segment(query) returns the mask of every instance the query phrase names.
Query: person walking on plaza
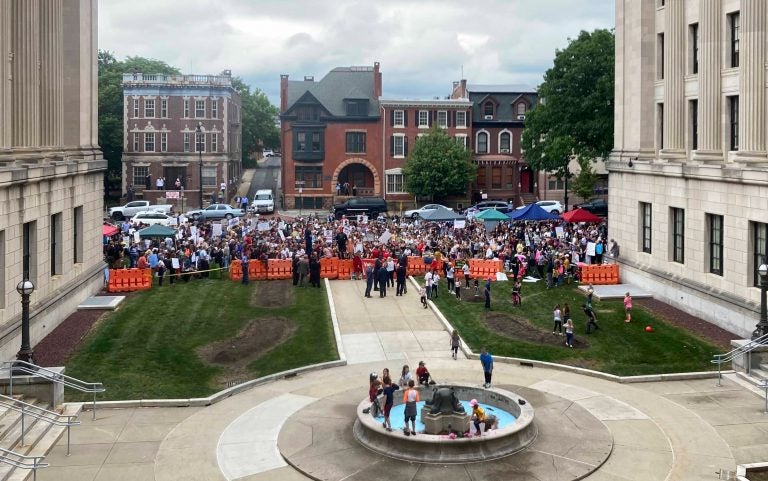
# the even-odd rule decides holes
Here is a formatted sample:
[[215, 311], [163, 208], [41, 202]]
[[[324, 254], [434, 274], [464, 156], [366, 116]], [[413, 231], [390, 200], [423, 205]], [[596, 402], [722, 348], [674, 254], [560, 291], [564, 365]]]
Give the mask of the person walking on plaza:
[[629, 292], [627, 292], [624, 299], [624, 304], [626, 316], [625, 321], [627, 323], [631, 322], [631, 321], [632, 299]]
[[385, 266], [381, 266], [378, 272], [378, 276], [379, 292], [380, 298], [386, 297], [387, 285], [388, 281], [390, 277], [388, 272]]
[[407, 272], [406, 267], [399, 263], [395, 270], [397, 286], [396, 287], [396, 296], [403, 296], [404, 292]]
[[297, 267], [299, 276], [299, 287], [304, 287], [305, 280], [309, 272], [309, 264], [306, 255], [300, 257]]
[[493, 358], [491, 354], [490, 354], [484, 346], [481, 350], [480, 361], [483, 368], [484, 378], [484, 388], [490, 388], [491, 384], [493, 368]]
[[457, 356], [458, 350], [460, 346], [460, 337], [457, 330], [455, 329], [452, 331], [450, 344], [452, 353], [452, 358], [457, 361]]
[[249, 281], [248, 266], [248, 256], [244, 254], [243, 254], [241, 258], [242, 274], [242, 284], [247, 285], [248, 285]]
[[365, 266], [366, 283], [365, 296], [367, 298], [371, 298], [371, 291], [373, 286], [374, 280], [374, 270], [371, 264], [367, 263]]
[[596, 331], [600, 327], [597, 324], [596, 316], [591, 306], [584, 304], [582, 308], [587, 318], [586, 323], [586, 333], [590, 335], [593, 326]]
[[421, 286], [419, 290], [420, 300], [421, 304], [422, 304], [424, 309], [428, 309], [427, 298], [427, 291], [425, 286]]

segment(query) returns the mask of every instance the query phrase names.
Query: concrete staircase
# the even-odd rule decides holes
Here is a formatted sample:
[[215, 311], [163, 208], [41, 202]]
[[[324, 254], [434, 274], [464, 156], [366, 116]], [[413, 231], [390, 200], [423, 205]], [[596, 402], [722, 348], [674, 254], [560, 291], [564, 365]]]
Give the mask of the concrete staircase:
[[[61, 436], [66, 434], [66, 426], [58, 426], [45, 421], [37, 419], [29, 415], [24, 415], [24, 441], [23, 446], [21, 437], [22, 429], [22, 418], [21, 413], [0, 404], [0, 447], [19, 455], [44, 457], [55, 445]], [[4, 462], [0, 462], [0, 481], [23, 481], [34, 478], [33, 470], [13, 466]], [[62, 415], [79, 416], [82, 409], [82, 403], [70, 404], [54, 409], [49, 405], [34, 399], [24, 399], [20, 396], [14, 396], [14, 398], [35, 406], [55, 412]]]

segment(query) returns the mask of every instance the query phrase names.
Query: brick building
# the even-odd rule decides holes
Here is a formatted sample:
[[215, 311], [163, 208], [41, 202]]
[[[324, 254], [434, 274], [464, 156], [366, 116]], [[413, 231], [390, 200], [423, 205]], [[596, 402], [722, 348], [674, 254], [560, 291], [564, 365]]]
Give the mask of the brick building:
[[[232, 86], [231, 72], [225, 71], [220, 75], [171, 75], [132, 73], [123, 75], [124, 107], [124, 151], [122, 159], [122, 191], [126, 197], [160, 202], [176, 204], [178, 210], [199, 207], [201, 176], [204, 204], [219, 196], [222, 181], [227, 185], [226, 199], [233, 193], [241, 174], [241, 103], [239, 94]], [[163, 189], [159, 188], [156, 181], [161, 178], [165, 179]], [[178, 178], [181, 188], [175, 186]]]

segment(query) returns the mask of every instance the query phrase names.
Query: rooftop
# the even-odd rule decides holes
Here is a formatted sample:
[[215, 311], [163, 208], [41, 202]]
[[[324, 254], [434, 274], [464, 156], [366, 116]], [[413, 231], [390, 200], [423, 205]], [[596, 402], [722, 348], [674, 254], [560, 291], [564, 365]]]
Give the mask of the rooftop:
[[195, 74], [183, 75], [152, 74], [136, 73], [124, 73], [122, 83], [124, 86], [141, 85], [164, 85], [187, 86], [217, 86], [232, 87], [232, 81], [231, 71], [226, 70], [219, 75], [193, 75]]
[[537, 93], [537, 89], [528, 85], [522, 84], [508, 84], [504, 85], [486, 84], [470, 84], [466, 87], [469, 92], [480, 93]]

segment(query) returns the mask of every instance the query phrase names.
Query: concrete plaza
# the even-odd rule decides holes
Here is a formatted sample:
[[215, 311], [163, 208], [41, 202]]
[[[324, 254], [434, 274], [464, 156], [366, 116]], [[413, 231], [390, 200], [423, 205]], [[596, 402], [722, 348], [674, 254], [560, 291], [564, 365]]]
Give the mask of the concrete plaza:
[[[368, 373], [386, 368], [397, 374], [404, 363], [414, 367], [423, 359], [436, 379], [482, 385], [480, 362], [463, 358], [451, 360], [448, 334], [432, 310], [423, 310], [413, 285], [405, 297], [395, 297], [392, 289], [386, 298], [363, 298], [363, 281], [330, 281], [342, 349], [348, 362], [346, 366], [315, 371], [261, 385], [208, 407], [100, 409], [95, 422], [83, 415], [83, 425], [73, 430], [73, 454], [67, 458], [62, 440], [46, 459], [52, 466], [39, 472], [41, 481], [142, 480], [168, 481], [173, 480], [308, 480], [286, 463], [277, 446], [285, 421], [299, 411], [312, 410], [332, 422], [349, 423], [356, 413], [339, 408], [349, 403], [356, 404], [367, 395]], [[762, 399], [728, 377], [718, 387], [715, 379], [652, 382], [625, 384], [562, 370], [497, 363], [493, 384], [521, 386], [562, 397], [585, 408], [606, 425], [614, 439], [613, 452], [587, 479], [592, 481], [625, 480], [651, 481], [719, 479], [720, 470], [734, 471], [737, 464], [764, 461], [768, 447], [768, 419]], [[381, 469], [388, 479], [432, 479], [426, 472], [388, 471], [393, 463], [385, 457]], [[326, 440], [314, 452], [314, 456], [338, 455], [349, 440]], [[355, 456], [347, 456], [336, 474], [358, 480]], [[463, 469], [450, 479], [469, 479]], [[291, 449], [285, 443], [283, 435], [280, 448]]]

